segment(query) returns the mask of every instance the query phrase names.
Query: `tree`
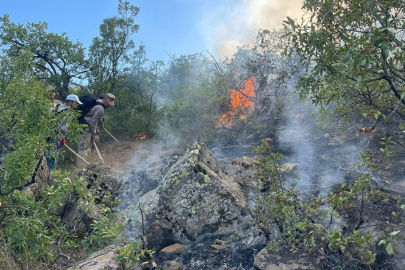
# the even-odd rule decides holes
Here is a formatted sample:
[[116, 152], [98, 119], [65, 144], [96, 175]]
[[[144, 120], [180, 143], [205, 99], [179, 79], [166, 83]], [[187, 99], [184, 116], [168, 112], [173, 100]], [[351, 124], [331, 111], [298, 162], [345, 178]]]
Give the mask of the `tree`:
[[91, 86], [94, 90], [94, 94], [99, 95], [106, 92], [115, 93], [119, 86], [120, 76], [123, 75], [123, 70], [129, 59], [129, 54], [136, 46], [130, 36], [134, 34], [139, 30], [139, 25], [135, 23], [135, 17], [140, 13], [140, 8], [132, 5], [127, 1], [119, 0], [118, 9], [118, 15], [111, 18], [106, 18], [100, 26], [100, 37], [94, 38], [89, 50], [90, 52], [90, 59], [92, 67], [89, 81]]
[[282, 102], [289, 92], [288, 86], [288, 82], [299, 73], [300, 67], [299, 58], [292, 56], [288, 57], [284, 54], [284, 50], [287, 40], [285, 36], [286, 32], [283, 28], [283, 30], [275, 30], [271, 31], [267, 30], [261, 30], [258, 32], [250, 58], [249, 65], [249, 70], [252, 75], [256, 77], [257, 81], [257, 89], [256, 94], [258, 99], [256, 105], [257, 108], [271, 105], [270, 100], [274, 100], [277, 102]]
[[80, 42], [72, 43], [64, 32], [62, 35], [47, 32], [47, 22], [29, 23], [26, 26], [10, 22], [9, 17], [6, 13], [0, 20], [0, 38], [4, 53], [10, 58], [16, 58], [26, 51], [31, 52], [35, 66], [35, 74], [38, 80], [54, 85], [59, 93], [60, 98], [64, 98], [68, 95], [69, 87], [73, 84], [78, 85], [88, 70], [88, 64], [85, 58], [84, 48]]
[[405, 112], [405, 91], [404, 87], [405, 79], [405, 40], [403, 36], [405, 29], [404, 2], [396, 0], [328, 0], [324, 1], [306, 0], [303, 4], [303, 9], [308, 14], [303, 17], [303, 22], [299, 23], [289, 18], [284, 22], [287, 28], [291, 47], [287, 49], [298, 54], [302, 60], [307, 72], [300, 77], [297, 87], [302, 97], [306, 97], [312, 100], [315, 104], [323, 106], [334, 103], [338, 111], [349, 116], [354, 115], [371, 113], [374, 119], [379, 116], [379, 112], [391, 116], [399, 115], [402, 119]]
[[[85, 236], [85, 239], [78, 239], [75, 234], [75, 229], [67, 230], [68, 226], [61, 219], [61, 207], [71, 199], [73, 194], [86, 201], [88, 210], [96, 201], [91, 192], [81, 178], [71, 179], [59, 170], [53, 171], [51, 183], [38, 189], [25, 190], [34, 184], [39, 185], [37, 175], [45, 178], [49, 177], [46, 165], [42, 163], [44, 154], [49, 148], [48, 137], [54, 137], [56, 131], [60, 131], [60, 121], [63, 117], [69, 124], [68, 140], [72, 141], [82, 129], [76, 121], [77, 112], [70, 110], [57, 114], [52, 103], [43, 94], [43, 84], [38, 81], [36, 75], [36, 64], [32, 52], [26, 49], [22, 49], [17, 57], [10, 58], [0, 55], [0, 138], [8, 138], [10, 147], [7, 154], [0, 158], [0, 230], [2, 235], [0, 239], [1, 255], [4, 259], [0, 260], [0, 269], [49, 269], [50, 263], [64, 256], [63, 252], [67, 249], [71, 252], [77, 247], [92, 247], [103, 244], [121, 234], [120, 227], [116, 225], [116, 221], [109, 205], [114, 202], [106, 200], [106, 208], [100, 210], [100, 220], [94, 222], [93, 231]], [[109, 235], [105, 238], [105, 232], [108, 228]], [[9, 261], [13, 261], [14, 267], [10, 267]], [[68, 245], [75, 242], [73, 246]]]
[[154, 135], [156, 131], [157, 124], [161, 114], [159, 109], [163, 105], [157, 103], [157, 96], [162, 87], [161, 78], [162, 69], [164, 65], [162, 61], [156, 61], [149, 63], [146, 57], [146, 50], [144, 45], [140, 45], [138, 49], [134, 51], [129, 62], [130, 65], [121, 82], [122, 86], [116, 89], [117, 96], [125, 97], [125, 99], [120, 99], [116, 102], [116, 106], [119, 106], [118, 110], [114, 110], [111, 114], [115, 124], [113, 128], [118, 133], [131, 135], [140, 134]]

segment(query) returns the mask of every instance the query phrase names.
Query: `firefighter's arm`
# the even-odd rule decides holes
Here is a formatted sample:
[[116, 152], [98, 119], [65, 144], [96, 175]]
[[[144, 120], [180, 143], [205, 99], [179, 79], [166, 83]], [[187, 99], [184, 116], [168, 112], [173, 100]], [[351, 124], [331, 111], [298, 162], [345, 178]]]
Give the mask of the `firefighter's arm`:
[[89, 123], [89, 127], [92, 139], [92, 140], [96, 138], [96, 130], [97, 124], [102, 118], [104, 114], [104, 109], [102, 106], [98, 106], [94, 112], [94, 113]]

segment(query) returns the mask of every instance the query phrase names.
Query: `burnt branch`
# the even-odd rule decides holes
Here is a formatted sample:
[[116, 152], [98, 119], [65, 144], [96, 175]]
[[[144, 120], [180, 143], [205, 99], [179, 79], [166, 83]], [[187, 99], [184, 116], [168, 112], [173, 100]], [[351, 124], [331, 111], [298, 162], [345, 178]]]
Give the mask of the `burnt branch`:
[[7, 192], [1, 192], [1, 184], [0, 187], [0, 196], [5, 197], [3, 196], [7, 196], [12, 193], [16, 190], [18, 190], [20, 191], [31, 185], [35, 183], [35, 178], [40, 167], [43, 157], [44, 156], [41, 156], [37, 164], [33, 174], [32, 175], [29, 181], [24, 184], [20, 186], [15, 187], [10, 190]]
[[140, 234], [140, 237], [142, 241], [144, 247], [146, 248], [147, 246], [147, 241], [145, 235], [145, 228], [144, 213], [139, 200], [138, 198], [138, 209], [140, 210], [142, 219], [142, 234]]
[[62, 242], [66, 236], [69, 236], [76, 232], [76, 226], [75, 224], [71, 232], [60, 235], [62, 236], [58, 239], [57, 243], [57, 247], [58, 255], [49, 265], [49, 267], [50, 267], [55, 264], [55, 263], [58, 259], [62, 257], [70, 261], [71, 257], [63, 253], [62, 254], [61, 248]]

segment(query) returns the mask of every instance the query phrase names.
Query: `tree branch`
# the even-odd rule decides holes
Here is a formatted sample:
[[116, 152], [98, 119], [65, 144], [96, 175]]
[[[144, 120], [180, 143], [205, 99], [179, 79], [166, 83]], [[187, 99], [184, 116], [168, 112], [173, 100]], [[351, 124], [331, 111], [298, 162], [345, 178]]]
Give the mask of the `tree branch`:
[[35, 183], [35, 178], [40, 167], [43, 157], [44, 156], [41, 156], [38, 162], [34, 172], [30, 180], [23, 185], [16, 187], [13, 188], [7, 192], [3, 193], [1, 191], [1, 185], [0, 188], [0, 196], [2, 197], [7, 196], [16, 190], [20, 190], [20, 191], [29, 186]]

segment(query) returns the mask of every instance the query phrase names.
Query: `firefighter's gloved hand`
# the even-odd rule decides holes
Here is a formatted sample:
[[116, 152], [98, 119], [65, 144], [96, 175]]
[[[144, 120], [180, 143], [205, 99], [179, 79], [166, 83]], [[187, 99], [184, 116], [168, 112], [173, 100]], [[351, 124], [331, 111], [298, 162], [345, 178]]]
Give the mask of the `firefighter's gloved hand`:
[[61, 146], [64, 146], [66, 144], [66, 140], [63, 138], [61, 141]]

